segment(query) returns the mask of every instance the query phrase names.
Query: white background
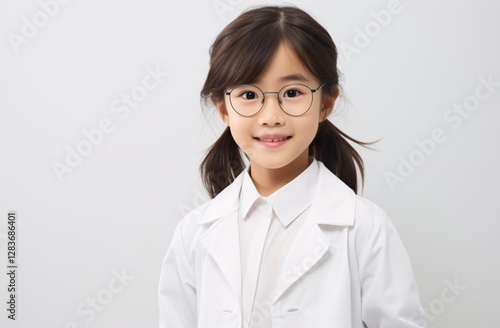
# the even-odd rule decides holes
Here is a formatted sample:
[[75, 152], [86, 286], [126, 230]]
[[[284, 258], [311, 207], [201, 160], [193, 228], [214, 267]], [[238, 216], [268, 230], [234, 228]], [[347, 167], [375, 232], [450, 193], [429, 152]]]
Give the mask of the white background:
[[[218, 32], [241, 12], [260, 2], [229, 0], [211, 1], [72, 1], [54, 7], [55, 0], [0, 2], [0, 246], [1, 272], [7, 272], [7, 212], [17, 211], [18, 228], [17, 321], [7, 320], [7, 274], [0, 274], [0, 327], [156, 327], [158, 323], [157, 287], [161, 263], [176, 224], [188, 210], [207, 200], [197, 170], [205, 151], [221, 132], [222, 124], [210, 109], [201, 111], [199, 93], [208, 69], [208, 49]], [[499, 328], [500, 268], [498, 259], [500, 223], [500, 146], [500, 85], [499, 1], [399, 0], [399, 11], [382, 27], [373, 14], [387, 9], [390, 1], [324, 1], [291, 1], [311, 14], [329, 30], [339, 49], [339, 65], [344, 93], [331, 120], [351, 136], [367, 141], [383, 138], [376, 146], [379, 151], [360, 150], [366, 162], [367, 176], [363, 196], [381, 205], [393, 219], [411, 258], [430, 327]], [[105, 117], [115, 128], [92, 147], [77, 165], [59, 179], [53, 169], [54, 162], [64, 166], [69, 152], [88, 142], [82, 131], [96, 129]], [[138, 92], [149, 67], [159, 69], [166, 74], [125, 117], [111, 109], [124, 93]], [[425, 155], [416, 144], [432, 137], [435, 128], [444, 135]], [[464, 110], [465, 119], [451, 111], [465, 103], [472, 111]], [[480, 86], [480, 78], [495, 81], [490, 91]], [[44, 13], [41, 4], [52, 3], [53, 18]], [[387, 174], [399, 175], [401, 180], [391, 186], [387, 180]], [[403, 160], [415, 163], [400, 174]], [[475, 88], [481, 88], [481, 99], [475, 103]], [[347, 44], [358, 48], [356, 53], [345, 52]], [[454, 292], [448, 289], [450, 284], [459, 284], [461, 289]], [[114, 277], [121, 274], [128, 276], [121, 283]], [[371, 34], [362, 44], [361, 33]], [[33, 20], [40, 26], [28, 29]]]

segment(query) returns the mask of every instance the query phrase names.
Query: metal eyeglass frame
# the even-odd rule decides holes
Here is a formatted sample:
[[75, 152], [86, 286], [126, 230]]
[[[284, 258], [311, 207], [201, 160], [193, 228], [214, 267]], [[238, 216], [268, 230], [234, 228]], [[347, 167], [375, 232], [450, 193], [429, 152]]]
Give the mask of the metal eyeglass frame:
[[[239, 85], [235, 87], [229, 91], [225, 90], [225, 95], [229, 96], [229, 99], [231, 106], [235, 112], [241, 116], [246, 117], [251, 117], [256, 115], [261, 112], [263, 107], [264, 107], [265, 97], [266, 94], [276, 94], [277, 96], [278, 103], [283, 112], [290, 116], [297, 117], [301, 116], [306, 114], [311, 107], [314, 100], [314, 94], [326, 84], [324, 81], [318, 88], [312, 89], [308, 86], [304, 84], [298, 83], [294, 83], [283, 86], [278, 92], [265, 92], [257, 86], [250, 84], [245, 84]], [[291, 114], [284, 110], [282, 106], [282, 101], [279, 96], [282, 90], [288, 87], [295, 85], [301, 85], [307, 87], [311, 92], [311, 102], [308, 108], [302, 114], [296, 115]], [[251, 115], [244, 115], [238, 112], [234, 107], [231, 100], [231, 94], [235, 89], [245, 85], [255, 87], [264, 95], [261, 104], [261, 108], [255, 113]]]

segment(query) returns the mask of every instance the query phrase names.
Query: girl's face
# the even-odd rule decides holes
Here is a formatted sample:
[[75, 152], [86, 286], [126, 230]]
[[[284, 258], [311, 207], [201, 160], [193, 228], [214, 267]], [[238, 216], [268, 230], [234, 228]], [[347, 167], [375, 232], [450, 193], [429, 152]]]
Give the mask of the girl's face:
[[[313, 101], [308, 111], [301, 116], [290, 116], [280, 108], [276, 93], [266, 93], [263, 107], [258, 114], [248, 117], [241, 116], [232, 107], [229, 96], [225, 94], [225, 101], [216, 105], [220, 116], [230, 128], [234, 140], [249, 158], [252, 170], [272, 169], [303, 170], [308, 167], [308, 149], [317, 132], [319, 122], [325, 119], [332, 111], [335, 99], [325, 95], [321, 89], [313, 94]], [[286, 85], [296, 83], [304, 84], [311, 89], [316, 89], [322, 84], [303, 65], [300, 60], [287, 45], [281, 44], [273, 56], [269, 65], [258, 80], [251, 83], [265, 92], [276, 92]], [[233, 97], [243, 97], [245, 101], [255, 98], [255, 94], [251, 93], [233, 95]], [[292, 90], [289, 94], [292, 97], [296, 96], [296, 92]], [[278, 138], [287, 138], [283, 141], [271, 141]], [[230, 91], [234, 86], [228, 86], [226, 90]]]

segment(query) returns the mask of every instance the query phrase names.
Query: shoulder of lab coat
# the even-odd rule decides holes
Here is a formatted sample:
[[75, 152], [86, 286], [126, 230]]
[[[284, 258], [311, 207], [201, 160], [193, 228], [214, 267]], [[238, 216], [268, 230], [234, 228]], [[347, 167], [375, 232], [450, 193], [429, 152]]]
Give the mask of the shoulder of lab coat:
[[[359, 291], [361, 299], [362, 319], [369, 327], [388, 327], [409, 328], [426, 327], [417, 287], [410, 260], [392, 221], [384, 210], [376, 204], [356, 194], [341, 180], [319, 161], [315, 161], [319, 167], [319, 178], [309, 217], [319, 225], [329, 225], [349, 228], [349, 245], [355, 255], [359, 282]], [[232, 213], [239, 208], [239, 193], [243, 178], [242, 172], [233, 182], [215, 197], [190, 212], [177, 224], [171, 244], [163, 262], [160, 284], [160, 296], [163, 288], [163, 295], [160, 299], [160, 317], [165, 316], [173, 317], [181, 315], [178, 327], [196, 327], [196, 309], [187, 307], [196, 305], [196, 291], [194, 266], [195, 256], [195, 244], [203, 233], [210, 228], [211, 223]], [[165, 295], [168, 291], [165, 282], [168, 278], [170, 286], [174, 278], [183, 288], [173, 291], [179, 295]], [[173, 270], [178, 266], [182, 266], [182, 276]]]

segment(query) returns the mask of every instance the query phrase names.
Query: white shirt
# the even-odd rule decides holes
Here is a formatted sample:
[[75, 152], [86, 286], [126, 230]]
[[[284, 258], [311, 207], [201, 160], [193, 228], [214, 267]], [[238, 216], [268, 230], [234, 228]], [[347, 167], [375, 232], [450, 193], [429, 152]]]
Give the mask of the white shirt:
[[272, 328], [271, 301], [282, 267], [291, 245], [304, 221], [307, 217], [312, 200], [312, 194], [316, 187], [319, 173], [318, 166], [314, 158], [310, 157], [310, 165], [302, 173], [268, 197], [261, 196], [257, 190], [249, 174], [249, 168], [245, 169], [240, 195], [240, 208], [238, 221], [239, 227], [240, 249], [241, 254], [242, 310], [244, 328]]

